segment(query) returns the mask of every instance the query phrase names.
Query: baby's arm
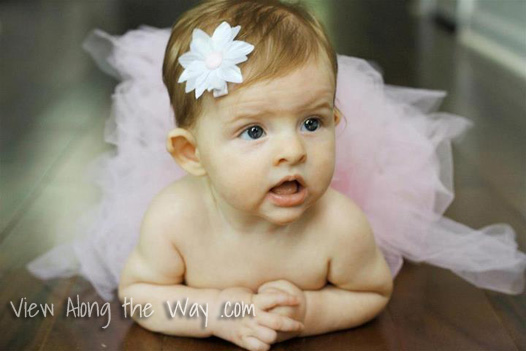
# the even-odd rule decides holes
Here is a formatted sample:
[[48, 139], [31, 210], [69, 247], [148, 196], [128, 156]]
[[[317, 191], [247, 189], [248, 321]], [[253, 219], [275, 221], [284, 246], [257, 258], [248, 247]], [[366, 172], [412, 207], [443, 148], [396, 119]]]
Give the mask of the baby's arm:
[[318, 291], [305, 291], [306, 307], [306, 312], [304, 320], [305, 329], [299, 336], [314, 335], [358, 326], [374, 318], [384, 309], [390, 299], [393, 283], [389, 268], [375, 243], [374, 238], [368, 223], [361, 211], [352, 205], [354, 216], [343, 216], [339, 218], [336, 240], [333, 245], [333, 254], [330, 260], [328, 276], [329, 285]]
[[216, 300], [219, 295], [220, 291], [216, 289], [192, 289], [183, 285], [185, 267], [183, 259], [172, 241], [170, 222], [170, 214], [159, 201], [154, 200], [145, 215], [142, 223], [140, 238], [138, 244], [129, 257], [121, 276], [119, 287], [119, 298], [123, 303], [125, 296], [129, 302], [132, 297], [134, 305], [139, 304], [144, 305], [148, 303], [152, 304], [153, 315], [147, 318], [139, 318], [137, 313], [131, 316], [137, 323], [149, 330], [173, 335], [205, 337], [211, 334], [210, 328], [203, 329], [201, 319], [168, 319], [165, 310], [167, 301], [171, 302], [184, 299], [188, 296], [189, 302], [208, 303]]
[[[270, 308], [281, 305], [297, 305], [296, 299], [286, 294], [257, 295], [248, 289], [240, 287], [235, 287], [223, 290], [215, 289], [198, 289], [183, 285], [185, 268], [184, 260], [178, 251], [173, 240], [174, 223], [182, 223], [173, 220], [174, 206], [167, 208], [154, 200], [143, 220], [139, 242], [137, 246], [130, 256], [122, 273], [119, 288], [119, 298], [123, 303], [126, 296], [129, 302], [132, 297], [134, 305], [150, 303], [154, 312], [149, 318], [140, 318], [136, 312], [132, 317], [137, 323], [149, 330], [171, 335], [199, 337], [217, 336], [252, 350], [266, 350], [275, 340], [277, 331], [301, 330], [302, 324], [289, 318], [266, 312]], [[198, 303], [202, 306], [208, 304], [209, 318], [208, 327], [204, 328], [202, 318], [168, 318], [166, 302], [184, 301], [187, 297], [189, 304]], [[224, 319], [217, 319], [222, 304], [227, 301], [236, 302], [253, 303], [255, 307], [256, 317], [252, 318]]]

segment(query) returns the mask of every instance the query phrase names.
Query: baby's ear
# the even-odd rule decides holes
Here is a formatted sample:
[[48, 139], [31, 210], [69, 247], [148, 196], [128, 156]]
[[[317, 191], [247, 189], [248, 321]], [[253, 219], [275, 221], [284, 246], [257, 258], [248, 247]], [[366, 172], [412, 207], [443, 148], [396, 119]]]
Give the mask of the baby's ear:
[[194, 136], [188, 130], [181, 128], [176, 128], [169, 132], [167, 139], [167, 150], [181, 167], [190, 174], [197, 176], [201, 176], [206, 174], [206, 172], [202, 165]]

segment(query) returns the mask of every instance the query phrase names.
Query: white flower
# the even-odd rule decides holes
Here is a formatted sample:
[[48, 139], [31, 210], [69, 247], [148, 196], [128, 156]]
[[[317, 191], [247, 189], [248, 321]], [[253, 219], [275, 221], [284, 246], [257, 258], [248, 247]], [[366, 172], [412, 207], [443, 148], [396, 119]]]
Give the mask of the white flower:
[[194, 29], [190, 46], [190, 50], [179, 57], [179, 63], [185, 68], [178, 81], [179, 83], [186, 82], [185, 92], [188, 93], [195, 89], [196, 100], [202, 95], [205, 90], [212, 91], [214, 97], [222, 96], [228, 93], [227, 82], [241, 83], [243, 79], [240, 68], [236, 65], [247, 60], [247, 55], [254, 50], [254, 46], [243, 41], [233, 40], [241, 29], [240, 25], [233, 28], [226, 22], [222, 22], [215, 30], [211, 38], [205, 32], [200, 29]]

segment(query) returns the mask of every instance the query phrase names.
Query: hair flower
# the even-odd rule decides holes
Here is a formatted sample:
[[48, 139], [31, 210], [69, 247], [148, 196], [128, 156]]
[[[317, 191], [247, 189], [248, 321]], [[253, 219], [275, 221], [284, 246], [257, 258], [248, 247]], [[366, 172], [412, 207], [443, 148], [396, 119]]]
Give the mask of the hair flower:
[[179, 63], [184, 67], [184, 71], [179, 78], [178, 83], [186, 82], [185, 92], [188, 93], [195, 89], [195, 96], [197, 100], [205, 90], [209, 91], [213, 91], [213, 96], [217, 97], [228, 94], [227, 82], [240, 83], [244, 80], [240, 69], [237, 64], [247, 60], [247, 55], [254, 50], [254, 46], [244, 41], [234, 40], [241, 28], [240, 26], [232, 27], [226, 22], [222, 22], [215, 30], [211, 38], [205, 32], [197, 28], [193, 30], [190, 46], [190, 50], [179, 57]]

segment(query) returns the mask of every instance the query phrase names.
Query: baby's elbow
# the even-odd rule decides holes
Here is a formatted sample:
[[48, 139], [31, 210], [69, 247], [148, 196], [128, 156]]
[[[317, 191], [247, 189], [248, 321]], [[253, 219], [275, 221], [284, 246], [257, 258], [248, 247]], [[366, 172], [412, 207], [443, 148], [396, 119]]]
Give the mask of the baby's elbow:
[[148, 303], [144, 297], [150, 295], [145, 289], [144, 285], [135, 283], [127, 284], [123, 284], [121, 283], [118, 288], [118, 297], [121, 302], [127, 316], [128, 316], [140, 326], [152, 332], [167, 333], [166, 325], [153, 315], [153, 310], [147, 307]]
[[129, 294], [127, 293], [127, 289], [129, 286], [130, 285], [125, 285], [121, 283], [122, 284], [119, 284], [117, 292], [119, 301], [122, 303], [124, 303], [125, 297], [129, 297]]
[[119, 300], [122, 304], [122, 307], [126, 310], [126, 314], [134, 319], [134, 316], [132, 312], [131, 307], [132, 302], [137, 304], [137, 298], [134, 298], [134, 293], [135, 292], [131, 291], [134, 287], [128, 284], [124, 284], [121, 282], [118, 287], [117, 291], [117, 295]]
[[378, 285], [376, 291], [379, 296], [380, 296], [384, 306], [382, 308], [386, 306], [390, 300], [393, 292], [393, 279], [389, 271], [388, 274], [383, 274], [381, 279], [378, 281]]
[[385, 301], [386, 305], [390, 299], [392, 295], [394, 286], [393, 277], [390, 269], [385, 259], [382, 254], [381, 255], [378, 250], [379, 255], [377, 261], [374, 277], [376, 277], [376, 291]]
[[133, 321], [143, 328], [149, 331], [156, 333], [166, 334], [170, 334], [166, 324], [157, 318], [152, 317], [146, 318], [148, 317], [142, 317], [137, 314], [133, 314], [131, 317]]
[[120, 302], [124, 303], [124, 300], [127, 296], [128, 300], [131, 296], [132, 298], [133, 290], [135, 290], [134, 285], [135, 285], [133, 279], [131, 279], [131, 274], [130, 274], [125, 270], [122, 275], [121, 275], [119, 284], [117, 290], [118, 297]]
[[381, 313], [387, 306], [391, 298], [393, 290], [393, 280], [391, 276], [389, 274], [389, 277], [388, 277], [383, 280], [381, 285], [377, 291], [378, 297], [379, 297], [377, 306], [376, 311], [377, 309], [377, 315]]
[[389, 301], [392, 295], [393, 291], [393, 285], [394, 285], [392, 276], [390, 274], [384, 278], [384, 283], [380, 292], [381, 295], [385, 297], [387, 301]]
[[374, 298], [370, 301], [372, 302], [370, 306], [369, 315], [367, 319], [366, 317], [366, 322], [374, 319], [380, 315], [387, 307], [391, 297], [392, 293], [392, 279], [391, 282], [386, 281], [386, 284], [382, 288], [375, 291]]
[[151, 285], [149, 284], [138, 282], [134, 282], [125, 284], [121, 283], [118, 288], [118, 297], [122, 304], [123, 302], [123, 307], [128, 306], [135, 305], [133, 306], [141, 305], [145, 305], [148, 301], [148, 297], [151, 296]]
[[388, 274], [382, 274], [376, 281], [376, 288], [373, 290], [376, 294], [376, 301], [374, 309], [376, 311], [376, 315], [380, 314], [387, 306], [390, 300], [393, 293], [393, 279], [390, 273]]

